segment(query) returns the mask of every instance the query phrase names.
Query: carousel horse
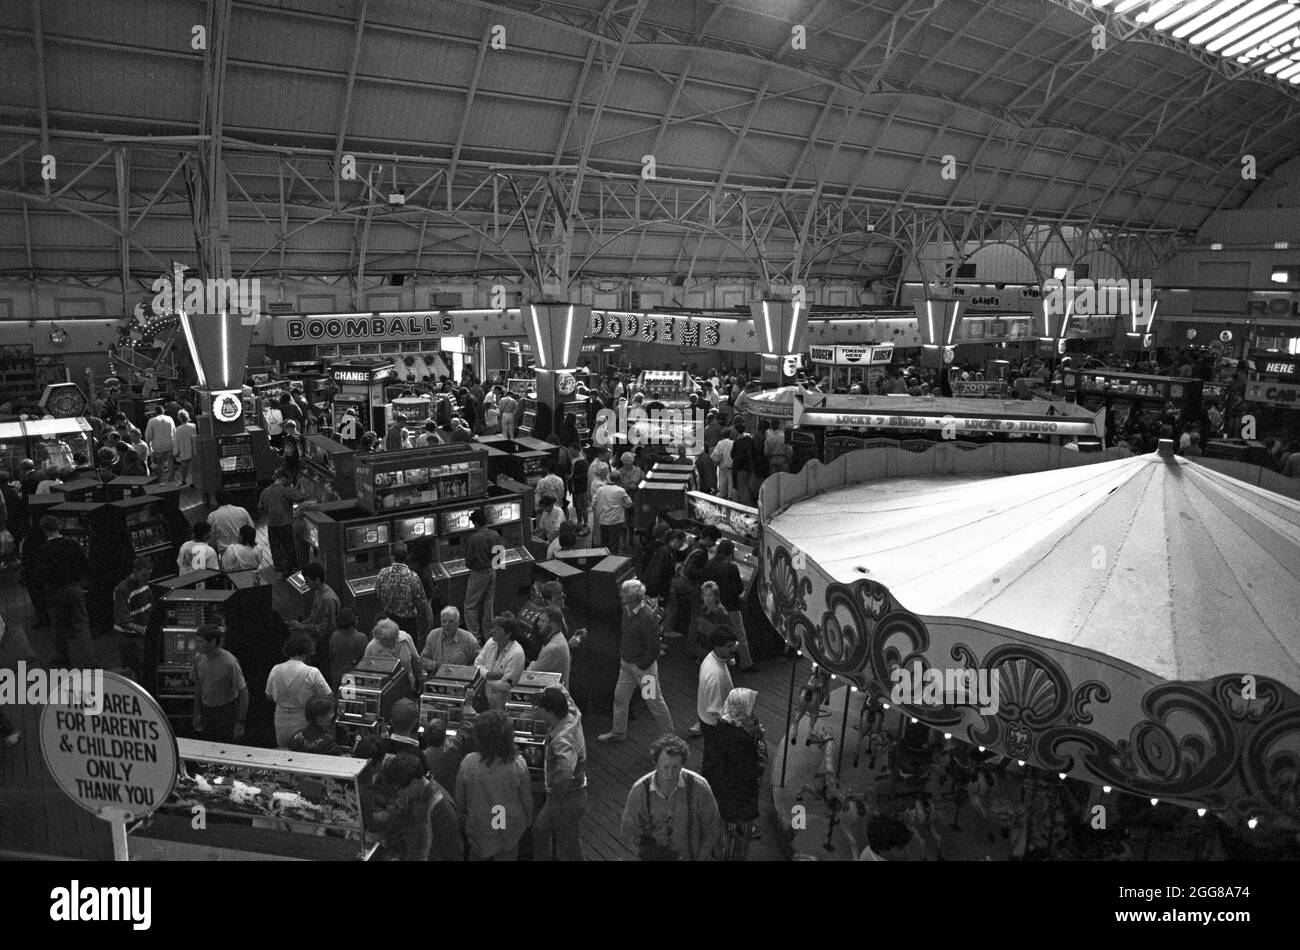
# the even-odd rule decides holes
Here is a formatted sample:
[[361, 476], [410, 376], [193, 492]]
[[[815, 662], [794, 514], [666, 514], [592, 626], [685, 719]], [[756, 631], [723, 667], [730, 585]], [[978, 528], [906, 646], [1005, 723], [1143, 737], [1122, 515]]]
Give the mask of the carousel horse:
[[868, 695], [864, 698], [856, 728], [860, 735], [855, 752], [853, 766], [858, 768], [864, 747], [870, 752], [869, 767], [874, 772], [878, 753], [882, 747], [888, 748], [889, 738], [884, 723], [884, 709], [874, 698]]
[[[840, 823], [840, 812], [849, 807], [853, 807], [859, 819], [875, 813], [874, 800], [870, 793], [845, 792], [841, 790], [835, 771], [835, 758], [836, 742], [829, 730], [814, 731], [806, 741], [807, 744], [821, 746], [823, 751], [822, 761], [811, 782], [804, 783], [794, 800], [801, 803], [809, 796], [822, 801], [827, 807], [827, 835], [822, 847], [829, 853], [835, 850], [833, 840], [835, 829]], [[855, 837], [845, 829], [855, 850], [857, 843]]]
[[821, 711], [828, 698], [830, 677], [824, 670], [817, 668], [813, 673], [799, 694], [797, 711], [789, 737], [790, 744], [795, 746], [800, 723], [805, 715], [808, 715], [810, 732], [804, 744], [809, 746], [816, 744], [813, 735], [817, 720], [824, 715], [830, 715]]

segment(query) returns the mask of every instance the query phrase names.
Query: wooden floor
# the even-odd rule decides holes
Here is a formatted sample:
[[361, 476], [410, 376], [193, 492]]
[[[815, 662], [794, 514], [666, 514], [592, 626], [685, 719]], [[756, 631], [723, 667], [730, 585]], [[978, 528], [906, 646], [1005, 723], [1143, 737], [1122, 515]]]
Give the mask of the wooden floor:
[[[632, 784], [651, 769], [648, 748], [658, 734], [652, 717], [638, 697], [632, 709], [638, 718], [630, 724], [627, 742], [607, 746], [596, 741], [596, 736], [611, 728], [612, 709], [584, 709], [584, 726], [589, 756], [589, 809], [584, 824], [584, 844], [589, 860], [632, 860], [636, 856], [621, 839], [619, 828], [626, 797]], [[735, 685], [756, 689], [759, 694], [756, 712], [764, 723], [771, 746], [779, 742], [785, 726], [792, 660], [768, 659], [756, 673], [735, 676]], [[683, 735], [695, 721], [696, 667], [684, 657], [671, 655], [661, 662], [661, 684], [678, 734]], [[48, 663], [53, 649], [46, 630], [32, 629], [32, 605], [15, 572], [0, 578], [0, 607], [9, 623], [25, 630], [40, 661]], [[760, 837], [751, 844], [750, 860], [785, 860], [784, 833], [774, 814], [771, 797], [765, 785], [761, 800]], [[296, 619], [302, 601], [293, 589], [284, 583], [277, 585], [275, 606], [284, 619]], [[95, 640], [100, 665], [112, 669], [120, 665], [112, 637]], [[699, 769], [702, 752], [702, 740], [693, 739], [689, 768]], [[807, 661], [799, 661], [798, 684], [808, 677]]]

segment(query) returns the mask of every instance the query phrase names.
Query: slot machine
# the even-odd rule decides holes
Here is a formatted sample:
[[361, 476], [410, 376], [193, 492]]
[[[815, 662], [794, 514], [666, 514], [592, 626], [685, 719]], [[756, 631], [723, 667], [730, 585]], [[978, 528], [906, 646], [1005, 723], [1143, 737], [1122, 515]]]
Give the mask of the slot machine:
[[532, 396], [526, 396], [520, 399], [520, 417], [517, 434], [520, 436], [544, 439], [551, 435], [551, 411], [548, 405]]
[[514, 728], [516, 743], [527, 764], [530, 774], [536, 777], [543, 774], [548, 731], [546, 724], [538, 714], [535, 705], [542, 692], [548, 687], [561, 685], [561, 673], [526, 671], [521, 675], [520, 682], [509, 691], [505, 711]]
[[343, 675], [340, 682], [339, 695], [335, 724], [351, 741], [362, 735], [376, 735], [382, 721], [387, 721], [390, 717], [393, 704], [405, 695], [409, 695], [409, 680], [399, 660], [376, 657], [366, 657], [361, 660], [353, 670]]
[[[527, 601], [527, 590], [533, 578], [534, 556], [526, 546], [531, 536], [531, 517], [527, 515], [527, 509], [531, 507], [519, 494], [505, 494], [497, 497], [489, 497], [484, 506], [487, 526], [497, 531], [501, 536], [505, 548], [504, 561], [498, 576], [494, 604], [497, 611], [514, 610]], [[494, 487], [491, 492], [504, 491]]]
[[359, 622], [363, 611], [375, 609], [375, 592], [378, 572], [389, 563], [388, 550], [392, 540], [392, 526], [388, 520], [373, 520], [359, 523], [348, 522], [343, 527], [344, 545], [343, 584], [358, 612]]
[[241, 390], [208, 391], [197, 388], [195, 398], [204, 410], [197, 421], [198, 431], [195, 446], [194, 474], [196, 487], [208, 498], [220, 490], [227, 492], [237, 504], [255, 510], [259, 485], [270, 480], [278, 463], [278, 456], [271, 450], [265, 428], [247, 424], [250, 419], [256, 421], [256, 405], [251, 393], [246, 400]]
[[449, 664], [444, 663], [439, 665], [425, 681], [420, 700], [420, 713], [419, 720], [422, 728], [428, 728], [432, 721], [437, 720], [443, 724], [448, 737], [454, 736], [461, 730], [470, 726], [475, 716], [472, 701], [475, 695], [482, 689], [485, 677], [484, 671], [477, 666]]
[[351, 499], [356, 496], [356, 452], [342, 443], [320, 434], [309, 434], [304, 441], [299, 489], [322, 502]]
[[[194, 687], [191, 677], [198, 629], [206, 625], [225, 625], [226, 605], [236, 592], [230, 589], [217, 590], [197, 589], [188, 586], [172, 589], [158, 597], [158, 589], [171, 584], [155, 584], [155, 616], [161, 616], [161, 659], [157, 666], [155, 694], [170, 720], [181, 725], [179, 731], [188, 731], [193, 713]], [[190, 585], [217, 578], [218, 572], [200, 571], [173, 579]], [[245, 669], [246, 680], [253, 683]]]
[[116, 571], [124, 576], [135, 556], [148, 556], [154, 560], [154, 575], [170, 573], [174, 568], [177, 547], [172, 543], [171, 531], [166, 512], [166, 499], [152, 495], [144, 495], [113, 502], [108, 504], [110, 543], [118, 551]]
[[471, 506], [442, 509], [437, 511], [437, 531], [435, 549], [435, 577], [440, 584], [444, 603], [464, 604], [469, 572], [464, 559], [464, 544], [475, 528], [469, 517], [480, 506], [476, 504]]
[[588, 420], [589, 396], [574, 396], [566, 398], [562, 403], [558, 415], [556, 433], [562, 433], [565, 419], [571, 414], [574, 418], [580, 444], [584, 446], [589, 443], [591, 436]]

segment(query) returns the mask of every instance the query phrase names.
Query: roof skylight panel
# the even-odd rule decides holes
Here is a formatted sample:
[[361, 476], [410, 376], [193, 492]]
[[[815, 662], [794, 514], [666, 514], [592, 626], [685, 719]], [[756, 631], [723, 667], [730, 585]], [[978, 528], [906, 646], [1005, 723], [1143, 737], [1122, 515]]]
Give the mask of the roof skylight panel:
[[1240, 51], [1263, 45], [1263, 40], [1300, 20], [1300, 10], [1276, 7], [1268, 10], [1215, 39], [1207, 45], [1207, 49], [1213, 52], [1220, 52], [1226, 57], [1237, 55]]

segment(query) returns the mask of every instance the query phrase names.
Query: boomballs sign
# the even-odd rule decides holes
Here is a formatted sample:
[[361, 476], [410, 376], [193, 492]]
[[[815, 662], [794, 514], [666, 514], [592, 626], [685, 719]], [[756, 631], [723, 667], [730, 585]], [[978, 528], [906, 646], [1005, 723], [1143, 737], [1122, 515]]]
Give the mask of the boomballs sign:
[[717, 348], [720, 344], [720, 323], [717, 319], [697, 320], [692, 318], [667, 316], [655, 317], [632, 313], [616, 313], [592, 310], [588, 336], [620, 340], [679, 345], [685, 347]]

